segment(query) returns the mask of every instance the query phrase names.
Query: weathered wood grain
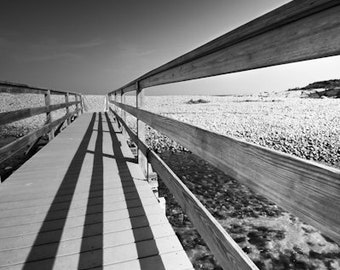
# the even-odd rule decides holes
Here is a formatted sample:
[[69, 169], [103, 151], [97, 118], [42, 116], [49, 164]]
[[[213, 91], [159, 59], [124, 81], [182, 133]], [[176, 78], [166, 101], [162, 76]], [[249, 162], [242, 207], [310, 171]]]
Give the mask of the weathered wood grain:
[[[44, 98], [45, 96], [45, 104], [46, 106], [50, 106], [51, 104], [51, 91], [49, 90], [45, 93]], [[46, 115], [46, 124], [50, 124], [52, 121], [52, 116], [50, 112], [47, 112]], [[52, 129], [48, 132], [48, 136], [49, 140], [52, 140], [54, 137], [54, 128], [50, 128]]]
[[340, 10], [340, 6], [338, 6], [310, 16], [289, 24], [227, 47], [175, 67], [148, 77], [140, 81], [141, 87], [149, 87], [157, 85], [207, 77], [212, 76], [283, 64], [337, 55], [340, 55], [340, 37], [338, 34], [340, 31], [340, 21], [339, 16]]
[[[69, 93], [66, 93], [65, 96], [65, 103], [68, 104], [69, 102]], [[67, 115], [70, 111], [69, 106], [66, 106], [66, 113]], [[69, 125], [71, 121], [70, 120], [72, 119], [67, 119], [67, 125]]]
[[[0, 186], [0, 268], [13, 269], [85, 269], [93, 267], [105, 268], [109, 265], [122, 268], [139, 264], [141, 269], [172, 269], [177, 270], [192, 269], [192, 266], [172, 228], [165, 216], [147, 182], [137, 175], [135, 169], [142, 175], [139, 165], [131, 162], [132, 154], [123, 135], [116, 130], [116, 122], [110, 124], [110, 118], [96, 114], [96, 118], [90, 114], [85, 114], [76, 121], [23, 165]], [[162, 254], [176, 258], [176, 263], [171, 262], [169, 258], [163, 260]]]
[[148, 147], [143, 142], [139, 140], [137, 135], [132, 131], [131, 130], [123, 119], [110, 107], [110, 110], [115, 116], [119, 121], [124, 128], [131, 139], [132, 140], [135, 142], [138, 147], [142, 152], [145, 156], [147, 156], [147, 152], [149, 151]]
[[0, 163], [1, 163], [9, 158], [22, 149], [26, 147], [34, 142], [40, 137], [45, 134], [49, 132], [67, 119], [71, 117], [77, 113], [77, 109], [73, 112], [68, 114], [63, 117], [43, 126], [43, 127], [28, 134], [3, 147], [1, 148], [0, 149]]
[[303, 0], [301, 1], [293, 1], [254, 20], [176, 59], [149, 72], [115, 91], [122, 90], [126, 92], [133, 91], [133, 85], [140, 81], [140, 86], [144, 88], [162, 84], [182, 81], [235, 72], [317, 58], [340, 54], [339, 43], [340, 20], [338, 15], [340, 11], [339, 1], [333, 0]]
[[126, 129], [132, 140], [138, 145], [143, 146], [140, 148], [144, 155], [147, 155], [149, 161], [155, 170], [169, 189], [190, 219], [202, 237], [207, 243], [209, 247], [218, 260], [221, 265], [225, 269], [258, 269], [255, 265], [230, 236], [202, 204], [195, 196], [182, 182], [177, 176], [157, 155], [154, 151], [148, 149], [148, 148], [142, 141], [138, 139], [137, 135], [133, 133], [117, 114], [114, 114]]
[[[139, 85], [137, 82], [136, 90], [137, 88], [136, 95], [136, 107], [139, 108], [143, 108], [145, 105], [145, 99], [144, 92], [142, 88], [141, 89]], [[143, 143], [145, 140], [145, 123], [137, 119], [137, 133], [138, 139], [142, 141]], [[138, 162], [141, 167], [142, 171], [143, 171], [144, 175], [147, 175], [147, 162], [146, 158], [142, 152], [138, 149]]]
[[20, 120], [27, 118], [44, 113], [50, 112], [74, 105], [75, 105], [80, 102], [78, 101], [74, 101], [76, 102], [68, 102], [60, 104], [51, 105], [42, 107], [29, 108], [13, 111], [0, 113], [0, 125], [2, 125], [6, 124]]
[[[136, 84], [137, 80], [134, 81], [125, 86], [120, 88], [119, 91], [122, 91], [124, 92], [122, 93], [127, 93], [133, 91], [134, 91], [138, 88], [136, 88]], [[119, 90], [115, 90], [108, 93], [110, 95], [114, 94], [115, 91], [117, 91]]]
[[194, 153], [241, 182], [294, 214], [315, 227], [338, 243], [340, 243], [340, 170], [316, 163], [240, 140], [231, 137], [219, 135], [203, 129], [126, 105], [112, 102], [147, 124], [178, 142], [189, 149]]
[[68, 92], [68, 93], [72, 94], [79, 95], [79, 93], [73, 92], [68, 91], [54, 90], [43, 88], [30, 86], [28, 85], [15, 83], [9, 82], [0, 81], [0, 93], [24, 94], [44, 94], [48, 91], [51, 91], [52, 94], [59, 95], [63, 95]]

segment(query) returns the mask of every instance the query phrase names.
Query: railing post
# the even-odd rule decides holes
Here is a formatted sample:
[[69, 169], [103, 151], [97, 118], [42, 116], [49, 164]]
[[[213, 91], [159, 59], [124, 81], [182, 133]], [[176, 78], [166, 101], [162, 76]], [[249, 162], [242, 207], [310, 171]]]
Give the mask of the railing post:
[[105, 107], [106, 105], [105, 111], [107, 111], [108, 113], [110, 105], [109, 103], [109, 100], [110, 96], [108, 95], [106, 95], [106, 102]]
[[[48, 89], [46, 94], [45, 92], [45, 106], [50, 106], [51, 104], [51, 91], [49, 90]], [[51, 112], [47, 112], [46, 115], [46, 123], [49, 124], [52, 122], [52, 117]], [[54, 137], [54, 130], [53, 128], [49, 131], [48, 136], [49, 140], [52, 140]]]
[[111, 94], [108, 94], [107, 96], [108, 106], [107, 104], [108, 108], [107, 107], [108, 111], [110, 111], [111, 105], [110, 100], [111, 102]]
[[[65, 95], [65, 103], [69, 103], [69, 94], [68, 91]], [[66, 115], [70, 114], [69, 113], [69, 106], [67, 106], [66, 109]], [[67, 125], [71, 124], [70, 123], [70, 118], [67, 118]]]
[[[120, 93], [121, 99], [121, 103], [124, 104], [126, 103], [126, 94], [125, 96], [123, 90], [121, 90]], [[122, 109], [121, 110], [121, 115], [120, 115], [123, 121], [126, 123], [126, 111]], [[122, 128], [123, 132], [123, 135], [126, 135], [126, 132], [124, 128]]]
[[[78, 98], [79, 100], [78, 95], [79, 94], [76, 94], [75, 97], [75, 101], [79, 101]], [[80, 109], [79, 108], [79, 103], [77, 103], [76, 106], [76, 110]], [[77, 112], [77, 118], [79, 116], [79, 112]]]
[[81, 103], [80, 102], [81, 110], [81, 114], [85, 113], [84, 112], [84, 102], [83, 95], [79, 95]]
[[[136, 83], [136, 108], [140, 109], [143, 108], [144, 104], [144, 94], [143, 90], [140, 86], [138, 80]], [[137, 152], [138, 164], [140, 165], [143, 172], [146, 177], [147, 175], [147, 159], [139, 149], [138, 144], [137, 146]], [[137, 133], [138, 139], [139, 139], [143, 142], [145, 142], [145, 123], [137, 119]]]
[[[117, 102], [117, 94], [115, 91], [114, 96], [114, 101]], [[116, 106], [114, 106], [114, 111], [117, 112], [118, 112], [118, 107]]]

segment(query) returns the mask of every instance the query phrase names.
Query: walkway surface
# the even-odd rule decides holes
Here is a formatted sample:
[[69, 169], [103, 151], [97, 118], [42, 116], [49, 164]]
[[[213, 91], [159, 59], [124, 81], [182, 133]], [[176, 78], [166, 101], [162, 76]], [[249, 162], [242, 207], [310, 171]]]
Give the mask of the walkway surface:
[[157, 269], [193, 269], [190, 262], [150, 188], [132, 154], [114, 120], [106, 113], [89, 113], [81, 116], [66, 129], [28, 161], [0, 186], [0, 269]]

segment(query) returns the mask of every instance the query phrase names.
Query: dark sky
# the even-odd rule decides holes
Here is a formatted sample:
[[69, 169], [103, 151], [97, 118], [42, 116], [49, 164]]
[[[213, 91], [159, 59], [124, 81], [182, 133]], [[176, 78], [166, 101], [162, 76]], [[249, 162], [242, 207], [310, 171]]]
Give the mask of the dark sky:
[[[101, 94], [117, 88], [145, 73], [273, 9], [287, 2], [287, 0], [259, 0], [255, 1], [243, 0], [131, 0], [57, 0], [53, 1], [45, 0], [2, 0], [0, 22], [0, 80], [25, 83], [36, 86]], [[320, 67], [320, 63], [328, 67], [328, 71], [316, 76], [297, 76], [297, 70], [307, 70], [303, 63], [285, 66], [222, 76], [216, 78], [200, 80], [190, 83], [181, 83], [149, 90], [150, 94], [182, 94], [223, 94], [264, 90], [279, 90], [286, 87], [292, 87], [306, 83], [312, 80], [333, 78], [337, 74], [330, 69], [339, 70], [339, 58], [329, 58], [308, 65], [311, 73], [315, 73]], [[258, 75], [273, 78], [265, 84], [259, 82]], [[286, 75], [281, 75], [283, 69]]]

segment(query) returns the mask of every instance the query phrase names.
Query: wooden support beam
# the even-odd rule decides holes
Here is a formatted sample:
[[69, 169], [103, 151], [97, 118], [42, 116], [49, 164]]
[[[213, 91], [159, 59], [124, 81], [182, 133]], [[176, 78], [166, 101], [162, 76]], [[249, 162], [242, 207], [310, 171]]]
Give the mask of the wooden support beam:
[[[136, 90], [137, 88], [136, 95], [136, 109], [140, 109], [144, 107], [144, 92], [142, 88], [140, 86], [138, 82], [136, 84]], [[142, 141], [143, 142], [145, 142], [145, 123], [138, 119], [138, 116], [137, 119], [137, 133], [138, 139]], [[147, 160], [143, 153], [138, 148], [138, 162], [141, 167], [143, 172], [146, 177], [147, 175], [147, 166], [148, 168]]]
[[[76, 109], [78, 111], [77, 116], [78, 118], [80, 111], [80, 107], [78, 103], [77, 102]], [[79, 96], [77, 95], [75, 95], [75, 101], [80, 101], [79, 98]]]
[[220, 135], [188, 124], [143, 110], [137, 109], [131, 106], [114, 103], [153, 128], [191, 150], [196, 155], [204, 159], [253, 190], [273, 201], [283, 208], [299, 217], [307, 223], [313, 226], [338, 243], [340, 243], [340, 170], [270, 149], [227, 136]]
[[33, 131], [30, 133], [16, 140], [11, 143], [0, 148], [0, 164], [15, 154], [19, 151], [35, 142], [37, 139], [47, 133], [51, 133], [54, 129], [62, 123], [68, 118], [70, 118], [77, 113], [77, 109], [73, 112], [69, 113], [69, 115], [66, 115], [61, 118], [54, 121], [50, 123], [46, 123], [44, 126], [37, 130]]
[[146, 154], [150, 162], [165, 184], [169, 189], [190, 219], [217, 259], [218, 261], [224, 269], [258, 269], [256, 266], [218, 222], [209, 212], [204, 206], [169, 167], [162, 160], [154, 151], [148, 149], [144, 142], [139, 139], [137, 135], [133, 133], [122, 119], [115, 112], [115, 115], [124, 127], [132, 140], [136, 143], [145, 156]]
[[105, 111], [109, 111], [109, 95], [106, 95], [105, 98]]
[[177, 58], [149, 72], [120, 88], [126, 92], [133, 91], [133, 86], [138, 80], [141, 87], [145, 88], [158, 85], [177, 82], [243, 71], [266, 67], [332, 56], [340, 55], [340, 21], [339, 17], [340, 11], [340, 0], [300, 0], [290, 2], [252, 21]]
[[[65, 96], [65, 103], [69, 103], [69, 93], [66, 93]], [[66, 115], [69, 114], [69, 106], [67, 106], [66, 109]], [[71, 124], [70, 123], [70, 119], [67, 119], [67, 125]]]
[[[0, 93], [22, 94], [46, 94], [49, 90], [51, 94], [58, 95], [63, 95], [67, 92], [66, 91], [56, 90], [51, 90], [43, 88], [30, 86], [28, 85], [15, 83], [9, 82], [0, 81]], [[77, 94], [79, 93], [68, 92], [71, 94]]]
[[80, 97], [81, 104], [80, 102], [81, 106], [81, 114], [85, 113], [84, 112], [84, 100], [83, 95], [79, 95]]
[[34, 142], [30, 144], [28, 148], [25, 152], [25, 156], [26, 155], [30, 154], [33, 149], [39, 142], [42, 137], [43, 136], [39, 137], [38, 137]]
[[[114, 96], [114, 101], [117, 102], [118, 102], [117, 98], [117, 94], [115, 91]], [[116, 107], [114, 108], [115, 112], [118, 112], [118, 108]]]
[[[126, 96], [123, 91], [120, 92], [121, 98], [121, 102], [122, 104], [126, 104]], [[121, 109], [121, 115], [120, 115], [124, 122], [126, 122], [126, 111]], [[123, 130], [123, 135], [126, 135], [126, 131], [123, 127], [122, 132]]]
[[[51, 92], [49, 89], [46, 94], [45, 92], [45, 104], [46, 106], [50, 106], [51, 104]], [[52, 121], [52, 117], [51, 112], [47, 112], [46, 115], [46, 124], [50, 124]], [[52, 129], [48, 134], [49, 140], [52, 140], [54, 137], [54, 132], [53, 127]]]
[[31, 108], [23, 109], [15, 111], [6, 112], [0, 113], [0, 125], [2, 125], [10, 123], [17, 121], [37, 115], [44, 113], [50, 112], [64, 108], [68, 106], [76, 105], [76, 102], [70, 102], [68, 103], [56, 104], [48, 106]]

